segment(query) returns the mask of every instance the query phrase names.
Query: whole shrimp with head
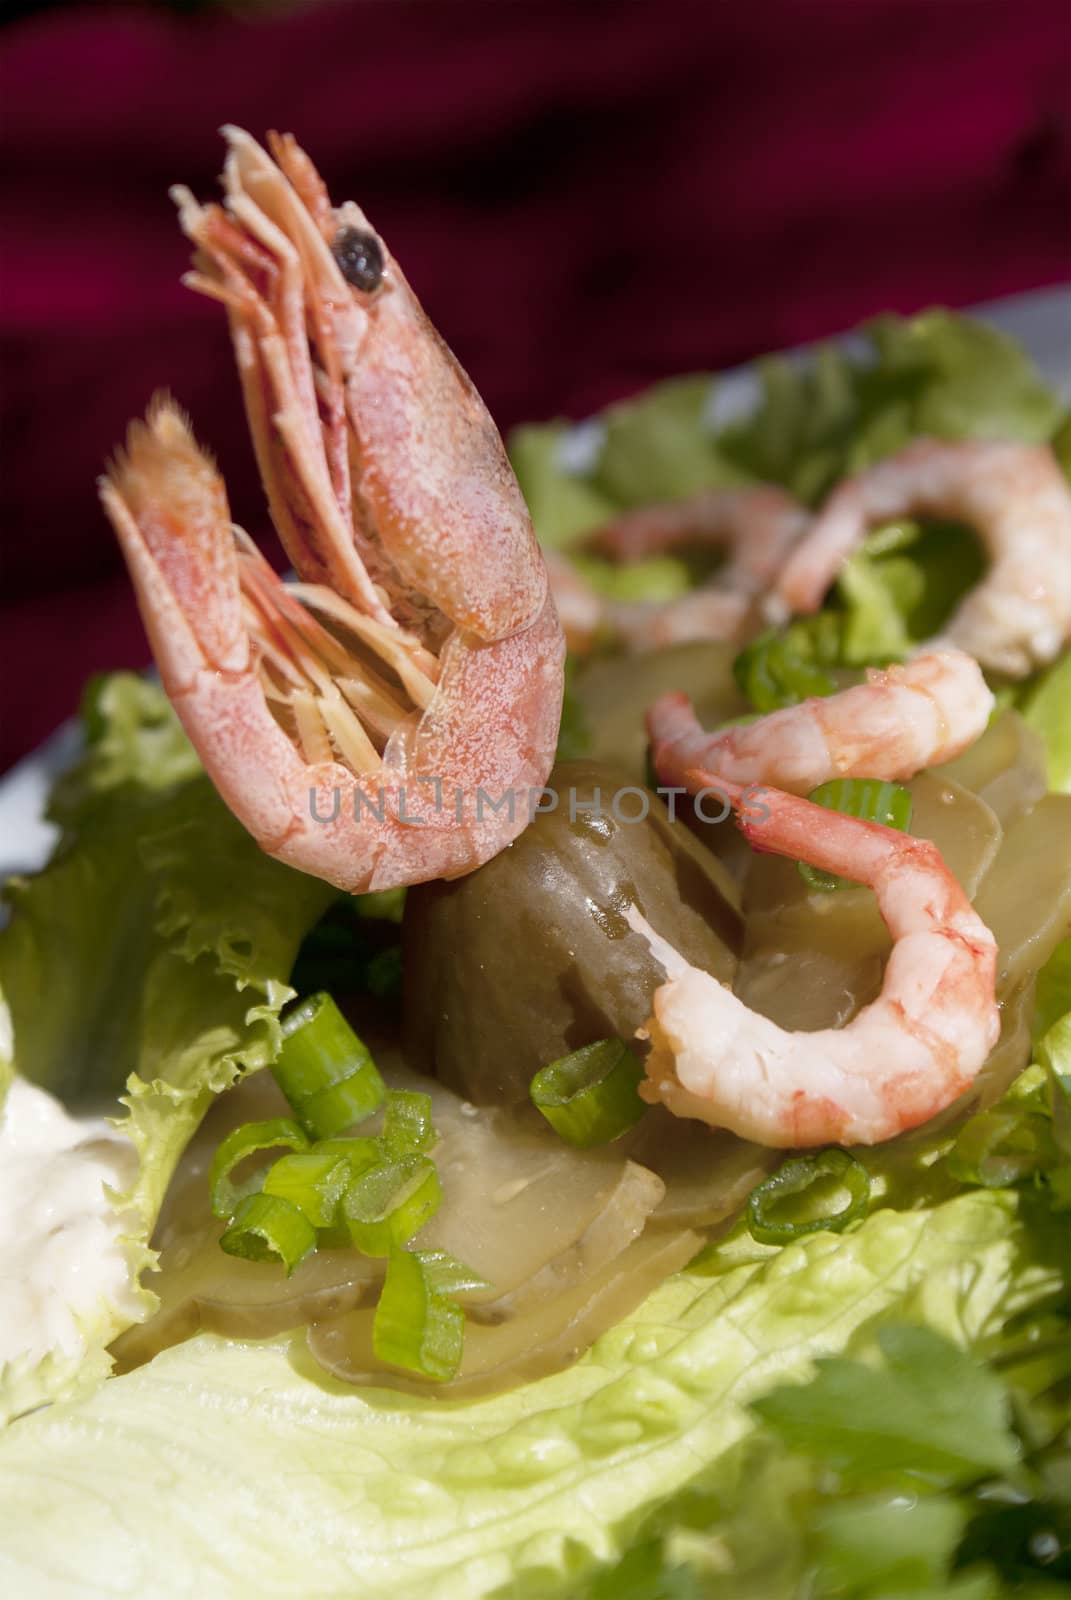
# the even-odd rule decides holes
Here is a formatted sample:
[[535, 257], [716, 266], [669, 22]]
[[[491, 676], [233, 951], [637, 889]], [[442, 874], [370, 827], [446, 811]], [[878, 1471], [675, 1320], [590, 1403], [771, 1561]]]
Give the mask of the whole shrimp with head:
[[925, 1122], [966, 1091], [997, 1041], [1001, 1025], [995, 995], [997, 948], [992, 934], [973, 909], [933, 844], [769, 788], [757, 795], [702, 769], [689, 773], [689, 787], [716, 786], [732, 801], [746, 837], [757, 848], [797, 859], [872, 887], [894, 942], [879, 997], [842, 1028], [790, 1033], [752, 1010], [709, 974], [690, 966], [633, 907], [626, 914], [633, 928], [645, 936], [668, 978], [654, 993], [653, 1014], [642, 1031], [652, 1040], [642, 1095], [681, 1116], [696, 1118], [774, 1147], [877, 1143]]
[[273, 158], [246, 134], [229, 127], [223, 205], [200, 206], [186, 189], [173, 190], [183, 228], [198, 249], [186, 283], [226, 305], [252, 439], [273, 520], [301, 582], [284, 584], [230, 516], [222, 479], [171, 401], [155, 401], [102, 482], [102, 499], [120, 540], [165, 688], [219, 793], [268, 854], [356, 893], [465, 873], [504, 848], [529, 820], [529, 794], [544, 783], [553, 759], [561, 707], [564, 642], [530, 519], [495, 427], [478, 395], [425, 316], [393, 257], [355, 204], [334, 208], [312, 163], [290, 136], [270, 136]]

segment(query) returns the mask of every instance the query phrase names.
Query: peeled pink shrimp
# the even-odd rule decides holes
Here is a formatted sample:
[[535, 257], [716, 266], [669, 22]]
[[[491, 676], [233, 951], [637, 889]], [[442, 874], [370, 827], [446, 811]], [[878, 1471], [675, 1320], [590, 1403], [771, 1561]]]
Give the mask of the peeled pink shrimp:
[[729, 559], [710, 582], [675, 600], [657, 603], [619, 603], [600, 595], [560, 551], [547, 561], [551, 584], [571, 649], [589, 649], [597, 634], [619, 639], [636, 652], [699, 639], [737, 640], [749, 629], [757, 597], [769, 588], [787, 555], [808, 526], [809, 515], [797, 501], [778, 487], [764, 485], [733, 490], [705, 490], [683, 501], [654, 504], [622, 514], [592, 534], [585, 544], [620, 563], [632, 562], [679, 547], [703, 545], [729, 551]]
[[730, 551], [730, 558], [719, 574], [728, 587], [755, 594], [769, 585], [810, 518], [799, 502], [781, 488], [767, 484], [733, 489], [706, 489], [682, 500], [651, 504], [623, 513], [591, 534], [589, 544], [617, 562], [631, 562], [687, 545], [705, 545]]
[[740, 634], [753, 609], [748, 597], [706, 585], [667, 603], [625, 604], [613, 601], [597, 591], [577, 567], [558, 551], [546, 550], [545, 558], [551, 589], [569, 650], [586, 654], [599, 637], [624, 641], [635, 651], [654, 650], [697, 639], [734, 639]]
[[653, 996], [653, 1014], [640, 1032], [652, 1040], [642, 1097], [682, 1117], [695, 1118], [773, 1147], [877, 1143], [918, 1125], [941, 1111], [968, 1088], [996, 1043], [1001, 1025], [995, 997], [997, 945], [932, 843], [770, 789], [758, 797], [700, 769], [689, 773], [689, 787], [716, 786], [733, 802], [742, 831], [755, 848], [791, 857], [871, 886], [894, 942], [880, 996], [842, 1028], [790, 1033], [747, 1007], [731, 990], [685, 961], [632, 907], [627, 914], [631, 926], [645, 936], [668, 977]]
[[957, 649], [933, 650], [885, 670], [870, 669], [865, 684], [770, 713], [749, 724], [736, 724], [710, 734], [703, 730], [686, 695], [675, 693], [663, 695], [648, 709], [647, 722], [655, 768], [665, 784], [681, 784], [688, 769], [701, 766], [736, 784], [768, 783], [801, 795], [834, 778], [864, 776], [893, 781], [910, 778], [923, 769], [956, 758], [984, 732], [995, 701], [975, 660]]
[[987, 548], [992, 562], [984, 578], [962, 602], [935, 643], [953, 644], [975, 656], [987, 668], [1018, 678], [1051, 660], [1071, 637], [1071, 488], [1049, 448], [1008, 442], [971, 441], [958, 444], [922, 439], [841, 485], [831, 495], [804, 538], [788, 556], [770, 597], [770, 615], [815, 611], [841, 567], [874, 524], [913, 514], [948, 517], [972, 525]]

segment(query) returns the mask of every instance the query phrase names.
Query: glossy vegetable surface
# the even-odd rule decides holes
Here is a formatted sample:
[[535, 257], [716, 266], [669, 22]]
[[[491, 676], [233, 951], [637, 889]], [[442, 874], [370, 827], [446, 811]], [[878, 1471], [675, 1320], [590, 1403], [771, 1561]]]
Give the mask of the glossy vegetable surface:
[[[664, 804], [613, 767], [587, 761], [559, 763], [549, 781], [558, 798], [558, 809], [538, 816], [513, 845], [485, 867], [455, 882], [424, 885], [409, 892], [404, 923], [406, 1046], [413, 1061], [479, 1105], [527, 1101], [532, 1076], [541, 1068], [583, 1046], [611, 1036], [629, 1040], [649, 1015], [651, 995], [663, 975], [643, 939], [627, 927], [621, 912], [632, 902], [694, 964], [731, 983], [743, 928], [734, 885], [720, 862], [678, 822], [670, 822]], [[639, 813], [647, 805], [646, 821], [619, 820]]]
[[637, 655], [596, 656], [580, 662], [571, 684], [571, 695], [582, 716], [588, 753], [594, 760], [613, 763], [627, 773], [631, 782], [644, 782], [647, 769], [647, 737], [643, 718], [648, 707], [661, 693], [679, 691], [688, 694], [704, 727], [753, 710], [735, 682], [733, 667], [737, 646], [719, 641], [701, 641]]
[[[478, 1110], [439, 1084], [418, 1078], [395, 1056], [380, 1057], [390, 1089], [415, 1095], [419, 1086], [429, 1090], [437, 1139], [433, 1153], [442, 1188], [442, 1204], [418, 1235], [414, 1248], [456, 1256], [463, 1251], [478, 1286], [462, 1295], [467, 1321], [465, 1344], [474, 1339], [480, 1356], [467, 1357], [463, 1377], [479, 1369], [485, 1389], [509, 1385], [522, 1351], [532, 1373], [563, 1365], [567, 1330], [575, 1341], [594, 1337], [657, 1282], [654, 1265], [693, 1255], [702, 1239], [692, 1228], [717, 1226], [735, 1215], [777, 1156], [655, 1108], [615, 1146], [581, 1151], [563, 1142], [531, 1106]], [[338, 1356], [340, 1334], [329, 1339], [333, 1370], [357, 1373], [355, 1349], [365, 1350], [375, 1368], [371, 1319], [389, 1261], [346, 1248], [319, 1248], [286, 1277], [276, 1265], [228, 1257], [218, 1247], [223, 1224], [211, 1214], [207, 1177], [212, 1151], [230, 1127], [277, 1112], [283, 1100], [269, 1073], [261, 1073], [219, 1101], [196, 1138], [171, 1189], [154, 1242], [160, 1251], [160, 1271], [148, 1278], [162, 1305], [150, 1322], [129, 1329], [115, 1348], [121, 1368], [134, 1367], [201, 1328], [239, 1337], [264, 1337], [314, 1324], [362, 1331], [356, 1347], [346, 1331], [347, 1357]], [[487, 1346], [482, 1330], [506, 1323], [514, 1330]], [[346, 1316], [359, 1308], [368, 1315], [351, 1324]], [[566, 1296], [552, 1315], [545, 1308]]]

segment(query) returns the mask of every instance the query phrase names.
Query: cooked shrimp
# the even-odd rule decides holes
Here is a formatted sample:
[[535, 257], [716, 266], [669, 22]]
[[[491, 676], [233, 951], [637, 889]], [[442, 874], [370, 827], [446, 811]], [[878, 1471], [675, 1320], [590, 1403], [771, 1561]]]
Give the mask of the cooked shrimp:
[[590, 545], [622, 564], [687, 546], [706, 546], [729, 551], [729, 560], [718, 575], [730, 589], [753, 595], [767, 589], [810, 520], [805, 508], [782, 488], [766, 484], [735, 489], [706, 489], [680, 501], [653, 504], [622, 513], [589, 536]]
[[625, 642], [633, 651], [654, 650], [698, 639], [733, 639], [739, 637], [754, 609], [751, 599], [707, 584], [672, 601], [659, 603], [620, 603], [599, 592], [572, 562], [558, 551], [545, 551], [550, 586], [570, 651], [586, 654], [598, 640]]
[[894, 940], [879, 997], [842, 1028], [790, 1033], [753, 1011], [715, 978], [689, 965], [633, 908], [627, 914], [631, 926], [645, 936], [668, 977], [653, 996], [653, 1014], [641, 1032], [652, 1040], [641, 1095], [678, 1115], [696, 1118], [772, 1147], [876, 1143], [919, 1125], [946, 1107], [968, 1088], [998, 1039], [1000, 1019], [995, 997], [997, 945], [931, 842], [840, 814], [771, 788], [757, 797], [700, 768], [689, 774], [689, 787], [717, 786], [737, 808], [739, 824], [752, 845], [856, 880], [874, 889], [882, 916]]
[[634, 652], [662, 649], [697, 640], [718, 640], [742, 642], [757, 630], [761, 621], [756, 611], [754, 597], [709, 583], [667, 602], [616, 604], [609, 608], [609, 621], [612, 632]]
[[186, 189], [174, 191], [183, 228], [198, 248], [186, 281], [227, 307], [253, 442], [275, 524], [302, 582], [283, 584], [246, 535], [232, 526], [223, 481], [170, 401], [156, 402], [102, 482], [102, 496], [123, 550], [166, 690], [221, 795], [267, 853], [356, 893], [466, 872], [502, 849], [528, 821], [527, 790], [543, 785], [553, 759], [562, 696], [563, 639], [528, 515], [496, 429], [474, 389], [430, 325], [394, 259], [355, 204], [334, 209], [312, 164], [289, 136], [272, 139], [274, 161], [245, 132], [226, 129], [225, 206], [200, 207]]
[[739, 640], [755, 618], [755, 600], [770, 586], [787, 555], [809, 524], [808, 513], [782, 489], [764, 485], [732, 490], [705, 490], [683, 501], [654, 504], [624, 513], [587, 538], [586, 546], [624, 564], [676, 548], [706, 546], [729, 551], [729, 559], [710, 582], [672, 601], [630, 604], [611, 601], [599, 594], [564, 556], [558, 552], [549, 564], [552, 590], [563, 617], [571, 649], [588, 649], [598, 635], [616, 638], [638, 652], [699, 639]]
[[767, 783], [801, 795], [834, 778], [864, 776], [890, 780], [909, 779], [922, 769], [955, 759], [984, 732], [995, 701], [975, 660], [961, 651], [949, 649], [919, 655], [903, 665], [868, 672], [865, 684], [770, 713], [749, 724], [735, 724], [713, 733], [704, 732], [686, 695], [666, 693], [649, 708], [647, 722], [655, 768], [664, 783], [680, 784], [687, 769], [702, 766], [737, 784]]
[[870, 527], [893, 518], [915, 514], [947, 517], [972, 525], [992, 558], [986, 575], [960, 605], [934, 643], [949, 643], [974, 655], [985, 667], [1018, 678], [1051, 660], [1071, 637], [1071, 488], [1048, 447], [985, 441], [951, 443], [922, 439], [837, 487], [783, 567], [772, 594], [771, 614], [815, 611], [846, 558], [858, 547]]

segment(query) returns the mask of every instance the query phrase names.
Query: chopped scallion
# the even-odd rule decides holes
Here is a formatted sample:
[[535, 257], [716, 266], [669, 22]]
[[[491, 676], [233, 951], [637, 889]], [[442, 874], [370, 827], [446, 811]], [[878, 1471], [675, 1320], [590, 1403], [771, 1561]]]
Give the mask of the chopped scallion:
[[542, 1068], [531, 1080], [530, 1092], [533, 1103], [564, 1140], [584, 1149], [614, 1141], [638, 1121], [646, 1108], [636, 1092], [644, 1074], [644, 1066], [621, 1039], [609, 1039], [592, 1043]]
[[306, 1132], [313, 1138], [327, 1138], [367, 1118], [381, 1106], [386, 1090], [368, 1050], [327, 993], [319, 993], [306, 999], [283, 1020], [283, 1044], [271, 1071]]
[[219, 1241], [222, 1249], [231, 1255], [255, 1261], [280, 1261], [289, 1275], [316, 1246], [316, 1229], [299, 1207], [279, 1196], [257, 1193], [243, 1199]]
[[464, 1317], [461, 1308], [436, 1286], [445, 1278], [440, 1265], [423, 1253], [395, 1249], [391, 1252], [386, 1277], [373, 1322], [373, 1345], [379, 1360], [433, 1380], [444, 1381], [454, 1377], [460, 1365], [463, 1345]]
[[232, 1182], [230, 1175], [241, 1162], [253, 1154], [275, 1148], [286, 1148], [292, 1151], [306, 1151], [310, 1142], [301, 1127], [291, 1118], [276, 1118], [242, 1124], [223, 1139], [214, 1154], [209, 1177], [212, 1213], [218, 1218], [229, 1221], [242, 1201], [261, 1190], [266, 1180], [266, 1169], [262, 1167], [241, 1183]]
[[806, 626], [794, 625], [786, 630], [771, 629], [760, 635], [745, 647], [734, 660], [733, 671], [738, 687], [759, 713], [766, 713], [799, 703], [810, 696], [826, 697], [836, 690], [836, 682], [824, 668], [835, 658], [835, 644]]
[[407, 890], [403, 887], [370, 892], [357, 896], [353, 902], [358, 917], [365, 920], [385, 920], [399, 925], [402, 921]]
[[336, 1221], [340, 1202], [353, 1176], [353, 1168], [347, 1154], [333, 1147], [343, 1141], [331, 1141], [312, 1149], [281, 1157], [269, 1169], [263, 1185], [263, 1193], [284, 1198], [297, 1207], [316, 1228], [331, 1227]]
[[414, 1154], [396, 1158], [391, 1156], [359, 1175], [351, 1184], [342, 1202], [343, 1217], [352, 1243], [367, 1256], [387, 1257], [395, 1247], [404, 1245], [422, 1228], [439, 1207], [443, 1194], [434, 1161], [423, 1155]]
[[[901, 785], [876, 779], [852, 778], [832, 780], [818, 787], [808, 796], [811, 802], [848, 816], [874, 822], [905, 832], [909, 829], [912, 812], [912, 795]], [[820, 870], [800, 861], [797, 868], [809, 889], [825, 892], [851, 886], [851, 880]]]
[[471, 1268], [443, 1250], [418, 1252], [426, 1280], [432, 1292], [450, 1296], [492, 1289], [492, 1285]]
[[430, 1095], [420, 1091], [392, 1090], [387, 1093], [383, 1123], [382, 1140], [393, 1152], [399, 1154], [423, 1152], [436, 1142], [437, 1135], [432, 1123], [432, 1101]]
[[1049, 1119], [1036, 1113], [1031, 1115], [1016, 1107], [1002, 1108], [998, 1106], [974, 1116], [964, 1125], [947, 1157], [948, 1170], [957, 1180], [989, 1188], [1007, 1187], [1041, 1170], [1055, 1155]]
[[[840, 1148], [831, 1148], [814, 1155], [790, 1159], [750, 1194], [747, 1213], [749, 1231], [757, 1242], [765, 1244], [784, 1244], [819, 1231], [839, 1232], [867, 1212], [870, 1194], [870, 1179], [866, 1168], [852, 1155]], [[848, 1192], [847, 1204], [830, 1213], [793, 1220], [777, 1217], [771, 1214], [778, 1205], [794, 1196], [803, 1195], [815, 1185], [833, 1179]]]

